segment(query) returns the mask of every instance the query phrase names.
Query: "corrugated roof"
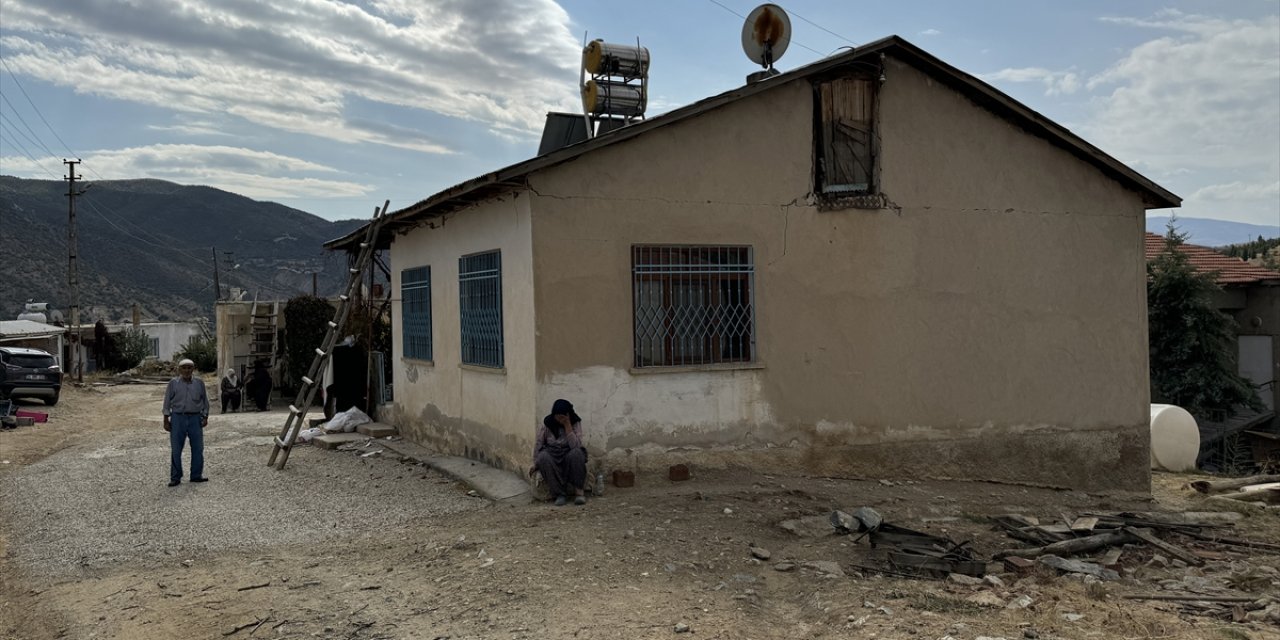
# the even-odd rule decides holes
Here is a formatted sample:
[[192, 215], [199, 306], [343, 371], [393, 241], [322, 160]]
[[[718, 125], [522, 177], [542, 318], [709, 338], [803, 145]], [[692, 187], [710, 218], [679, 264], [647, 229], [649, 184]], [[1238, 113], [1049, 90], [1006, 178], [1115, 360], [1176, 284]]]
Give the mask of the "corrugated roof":
[[27, 337], [36, 337], [61, 334], [65, 331], [64, 327], [46, 324], [28, 320], [13, 320], [11, 321], [0, 321], [0, 337], [8, 338]]
[[[1189, 261], [1200, 272], [1217, 272], [1216, 281], [1219, 285], [1234, 285], [1259, 283], [1280, 285], [1280, 273], [1250, 264], [1239, 258], [1228, 256], [1207, 247], [1184, 243], [1178, 246], [1178, 250], [1188, 257]], [[1147, 261], [1151, 260], [1164, 251], [1165, 245], [1165, 237], [1148, 231], [1145, 236], [1145, 254]]]
[[[391, 237], [416, 226], [421, 220], [459, 209], [499, 194], [522, 188], [529, 173], [568, 161], [596, 149], [621, 142], [656, 128], [669, 125], [794, 80], [812, 76], [853, 64], [878, 63], [881, 53], [910, 64], [963, 94], [994, 113], [1017, 124], [1029, 133], [1045, 139], [1095, 166], [1109, 176], [1139, 192], [1148, 208], [1180, 207], [1180, 198], [1056, 123], [982, 81], [948, 64], [898, 36], [890, 36], [768, 79], [735, 89], [670, 112], [510, 166], [451, 187], [410, 206], [388, 214], [376, 243], [381, 249], [389, 246]], [[366, 225], [340, 238], [324, 243], [328, 249], [349, 249], [364, 239]]]

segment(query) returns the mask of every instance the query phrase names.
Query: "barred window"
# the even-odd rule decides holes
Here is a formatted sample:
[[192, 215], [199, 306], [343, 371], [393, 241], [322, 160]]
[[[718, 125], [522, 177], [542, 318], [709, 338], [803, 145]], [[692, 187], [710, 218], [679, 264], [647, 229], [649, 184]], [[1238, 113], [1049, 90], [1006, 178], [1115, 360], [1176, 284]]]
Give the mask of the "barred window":
[[504, 367], [504, 351], [502, 327], [501, 260], [500, 250], [460, 257], [459, 262], [459, 283], [462, 363], [499, 368]]
[[635, 367], [694, 365], [755, 361], [753, 249], [748, 246], [643, 246], [633, 246], [634, 330]]
[[401, 270], [403, 355], [407, 358], [426, 360], [433, 360], [431, 294], [431, 271], [429, 266]]

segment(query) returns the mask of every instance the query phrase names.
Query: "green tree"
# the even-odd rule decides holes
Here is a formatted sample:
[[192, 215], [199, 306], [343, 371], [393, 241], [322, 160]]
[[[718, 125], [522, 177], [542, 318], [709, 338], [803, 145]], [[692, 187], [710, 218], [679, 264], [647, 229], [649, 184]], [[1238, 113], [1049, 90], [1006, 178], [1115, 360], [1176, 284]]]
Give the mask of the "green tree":
[[116, 350], [120, 357], [119, 366], [123, 369], [129, 369], [135, 367], [151, 354], [151, 343], [150, 338], [142, 329], [127, 328], [116, 336], [114, 341]]
[[217, 353], [216, 340], [211, 337], [193, 336], [189, 341], [176, 355], [178, 359], [189, 358], [194, 362], [197, 370], [201, 372], [210, 372], [215, 370], [217, 366]]
[[335, 310], [328, 302], [318, 297], [306, 295], [292, 298], [286, 304], [284, 309], [285, 323], [285, 352], [287, 360], [286, 380], [281, 382], [290, 387], [296, 388], [307, 373], [315, 356], [315, 350], [321, 346], [328, 329], [327, 323], [334, 317]]
[[1263, 406], [1252, 384], [1237, 373], [1234, 359], [1236, 340], [1233, 319], [1216, 308], [1213, 297], [1221, 290], [1215, 282], [1215, 274], [1198, 272], [1184, 253], [1177, 249], [1186, 238], [1171, 224], [1165, 238], [1165, 247], [1161, 253], [1147, 264], [1151, 396], [1153, 402], [1178, 405], [1198, 418], [1219, 419], [1231, 416], [1241, 405], [1260, 410]]

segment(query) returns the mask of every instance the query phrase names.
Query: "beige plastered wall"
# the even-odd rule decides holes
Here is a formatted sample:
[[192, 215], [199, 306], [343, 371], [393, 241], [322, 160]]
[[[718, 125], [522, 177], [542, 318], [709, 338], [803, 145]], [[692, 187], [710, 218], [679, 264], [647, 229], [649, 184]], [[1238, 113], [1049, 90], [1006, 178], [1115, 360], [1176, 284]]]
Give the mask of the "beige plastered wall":
[[[393, 379], [395, 400], [381, 419], [395, 425], [409, 438], [450, 454], [468, 457], [511, 470], [529, 466], [533, 430], [537, 419], [535, 407], [534, 312], [532, 290], [529, 197], [510, 195], [440, 218], [395, 239], [391, 245], [392, 289], [399, 293], [401, 271], [430, 265], [433, 353], [433, 361], [404, 358], [400, 329], [403, 317], [400, 297], [393, 300], [394, 354]], [[496, 249], [501, 250], [503, 323], [505, 367], [501, 370], [461, 364], [458, 271], [458, 260], [462, 256]]]
[[252, 303], [248, 302], [218, 302], [216, 306], [215, 329], [217, 344], [218, 373], [220, 378], [228, 368], [235, 367], [239, 373], [239, 365], [246, 360], [250, 351], [252, 336], [250, 332]]
[[[1148, 405], [1142, 199], [1066, 151], [1025, 132], [908, 66], [890, 58], [881, 97], [881, 188], [896, 207], [819, 212], [811, 196], [813, 140], [811, 87], [806, 80], [787, 84], [533, 175], [533, 249], [537, 318], [537, 406], [544, 411], [559, 396], [573, 401], [586, 422], [588, 447], [607, 468], [651, 469], [675, 462], [850, 476], [971, 478], [1077, 488], [1149, 489]], [[631, 245], [642, 244], [747, 244], [754, 248], [758, 364], [749, 368], [642, 370], [632, 369]]]

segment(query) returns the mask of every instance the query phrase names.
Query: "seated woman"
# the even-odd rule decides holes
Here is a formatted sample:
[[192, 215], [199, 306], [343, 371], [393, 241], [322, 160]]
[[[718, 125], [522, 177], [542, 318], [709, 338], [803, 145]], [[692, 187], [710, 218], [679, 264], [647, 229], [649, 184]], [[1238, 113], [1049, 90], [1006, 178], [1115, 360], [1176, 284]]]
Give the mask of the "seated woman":
[[243, 383], [238, 377], [234, 369], [227, 369], [226, 374], [222, 379], [220, 385], [221, 409], [221, 413], [225, 414], [229, 405], [234, 413], [238, 411], [241, 403]]
[[556, 507], [566, 505], [569, 492], [573, 492], [575, 505], [585, 504], [584, 490], [586, 477], [586, 453], [581, 441], [581, 419], [573, 410], [573, 405], [565, 399], [558, 399], [554, 403], [550, 414], [545, 417], [537, 432], [534, 453], [534, 467], [542, 476], [555, 500]]

